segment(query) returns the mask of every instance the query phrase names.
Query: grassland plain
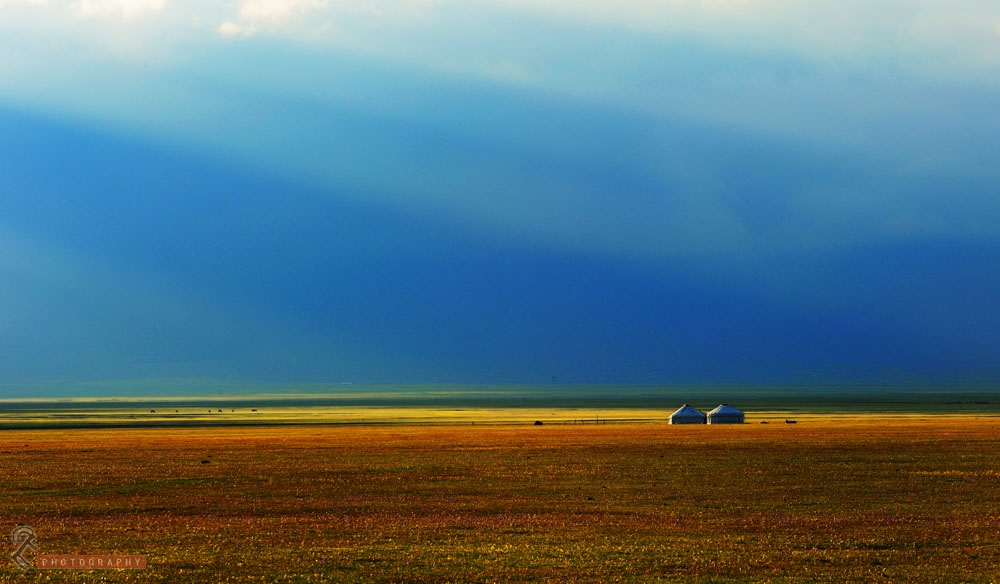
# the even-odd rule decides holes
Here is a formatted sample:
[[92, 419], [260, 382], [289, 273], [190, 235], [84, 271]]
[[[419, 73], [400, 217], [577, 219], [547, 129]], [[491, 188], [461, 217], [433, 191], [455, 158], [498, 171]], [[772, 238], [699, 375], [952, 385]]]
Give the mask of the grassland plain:
[[728, 401], [756, 414], [783, 416], [879, 414], [947, 414], [1000, 415], [1000, 392], [994, 387], [775, 387], [721, 386], [717, 387], [593, 386], [352, 386], [311, 388], [270, 393], [221, 393], [217, 395], [135, 395], [124, 397], [102, 397], [0, 399], [0, 429], [57, 428], [216, 426], [339, 424], [426, 424], [517, 423], [539, 419], [546, 422], [569, 423], [599, 419], [611, 421], [662, 421], [670, 410], [689, 400], [706, 410]]
[[3, 582], [344, 582], [661, 581], [1000, 582], [1000, 418], [988, 416], [899, 415], [886, 418], [806, 416], [796, 425], [781, 424], [775, 413], [770, 424], [682, 427], [661, 422], [596, 424], [339, 425], [171, 428], [15, 429], [0, 431], [0, 527], [6, 532], [21, 522], [35, 527], [41, 554], [147, 554], [150, 567], [141, 572], [21, 571], [9, 563], [0, 572]]

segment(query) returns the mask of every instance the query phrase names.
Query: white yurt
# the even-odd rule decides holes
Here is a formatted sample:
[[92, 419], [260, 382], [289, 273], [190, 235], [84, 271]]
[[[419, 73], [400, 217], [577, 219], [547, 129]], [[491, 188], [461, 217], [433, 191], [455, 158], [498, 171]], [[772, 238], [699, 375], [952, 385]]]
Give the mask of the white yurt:
[[669, 416], [670, 424], [706, 424], [706, 415], [688, 404], [684, 404], [684, 405]]
[[707, 424], [743, 424], [745, 421], [744, 413], [737, 409], [726, 404], [723, 404], [710, 411], [707, 415]]

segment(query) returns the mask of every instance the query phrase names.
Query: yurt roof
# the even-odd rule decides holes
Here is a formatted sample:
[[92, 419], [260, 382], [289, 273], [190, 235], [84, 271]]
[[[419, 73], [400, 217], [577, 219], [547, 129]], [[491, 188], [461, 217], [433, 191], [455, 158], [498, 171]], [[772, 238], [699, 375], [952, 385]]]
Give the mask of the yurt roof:
[[684, 405], [673, 413], [670, 417], [693, 417], [704, 418], [706, 415], [688, 404], [684, 404]]
[[727, 404], [723, 404], [710, 411], [708, 415], [743, 415], [743, 412]]

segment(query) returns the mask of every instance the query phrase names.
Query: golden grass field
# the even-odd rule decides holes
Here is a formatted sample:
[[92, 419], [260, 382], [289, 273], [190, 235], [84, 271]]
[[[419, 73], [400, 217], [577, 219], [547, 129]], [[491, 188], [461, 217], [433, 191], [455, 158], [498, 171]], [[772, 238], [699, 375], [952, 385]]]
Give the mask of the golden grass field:
[[[478, 423], [219, 427], [0, 430], [0, 528], [5, 534], [20, 522], [33, 526], [41, 554], [147, 554], [149, 567], [142, 571], [20, 571], [4, 556], [0, 582], [489, 582], [522, 581], [581, 582], [792, 582], [797, 581], [1000, 582], [1000, 417], [990, 416], [899, 415], [891, 417], [802, 415], [796, 425], [784, 425], [782, 413], [757, 412], [742, 426], [671, 426], [659, 421], [578, 424], [579, 411], [539, 410], [495, 411]], [[635, 412], [617, 419], [646, 418]]]

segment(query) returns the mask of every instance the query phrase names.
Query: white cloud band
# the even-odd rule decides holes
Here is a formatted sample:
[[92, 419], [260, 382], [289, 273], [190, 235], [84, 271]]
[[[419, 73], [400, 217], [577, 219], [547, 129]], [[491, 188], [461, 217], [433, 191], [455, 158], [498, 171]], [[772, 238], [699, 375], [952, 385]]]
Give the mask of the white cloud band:
[[166, 0], [80, 0], [78, 7], [79, 12], [82, 16], [89, 17], [118, 16], [129, 18], [150, 12], [159, 12], [164, 8]]
[[328, 2], [324, 0], [245, 0], [240, 7], [236, 19], [223, 22], [215, 29], [220, 35], [232, 37], [249, 37], [262, 30], [277, 29], [283, 25], [313, 11], [324, 10], [328, 8]]

